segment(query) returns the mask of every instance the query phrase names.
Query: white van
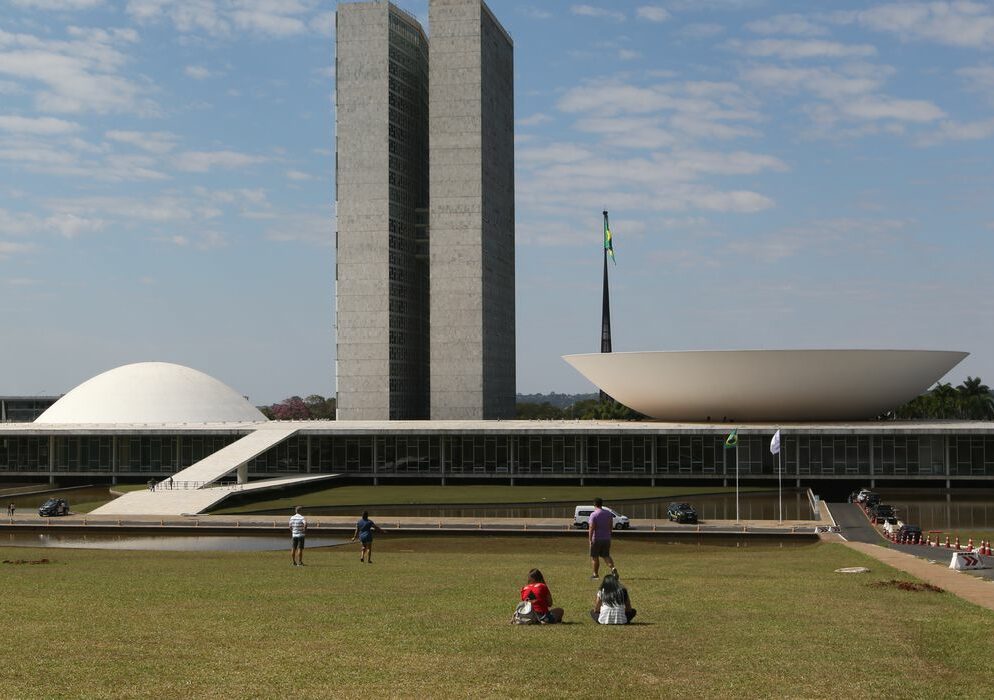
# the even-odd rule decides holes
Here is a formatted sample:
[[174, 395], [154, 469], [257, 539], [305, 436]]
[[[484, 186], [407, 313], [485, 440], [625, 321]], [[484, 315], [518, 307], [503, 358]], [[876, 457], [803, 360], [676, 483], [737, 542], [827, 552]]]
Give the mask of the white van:
[[[575, 508], [574, 522], [574, 526], [578, 528], [587, 528], [589, 523], [589, 517], [596, 507], [592, 505], [582, 505]], [[613, 516], [613, 525], [615, 530], [625, 529], [629, 529], [630, 525], [629, 518], [616, 512], [609, 508], [602, 508]]]

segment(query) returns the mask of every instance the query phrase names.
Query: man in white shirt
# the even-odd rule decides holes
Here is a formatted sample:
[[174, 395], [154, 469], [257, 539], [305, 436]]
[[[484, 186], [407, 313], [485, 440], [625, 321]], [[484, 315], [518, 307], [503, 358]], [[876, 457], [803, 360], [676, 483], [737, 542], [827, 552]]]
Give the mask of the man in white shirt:
[[290, 517], [289, 522], [292, 544], [291, 550], [292, 566], [304, 566], [302, 561], [307, 523], [304, 517], [300, 512], [302, 507], [296, 506], [294, 515]]

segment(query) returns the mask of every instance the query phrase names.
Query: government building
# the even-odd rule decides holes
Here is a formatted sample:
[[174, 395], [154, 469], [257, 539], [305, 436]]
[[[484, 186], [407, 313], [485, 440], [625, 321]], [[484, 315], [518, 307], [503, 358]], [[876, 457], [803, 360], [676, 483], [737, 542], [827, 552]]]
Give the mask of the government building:
[[489, 419], [514, 417], [515, 404], [513, 40], [481, 0], [430, 0], [429, 9], [430, 37], [414, 17], [387, 1], [339, 3], [336, 18], [336, 351], [337, 416], [340, 420]]

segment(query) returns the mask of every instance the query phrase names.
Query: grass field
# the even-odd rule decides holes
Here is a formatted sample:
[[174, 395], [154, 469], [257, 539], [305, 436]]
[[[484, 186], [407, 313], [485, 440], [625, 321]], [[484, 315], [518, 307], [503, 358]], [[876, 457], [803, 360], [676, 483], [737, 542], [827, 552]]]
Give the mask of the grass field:
[[[4, 644], [0, 697], [322, 698], [333, 697], [595, 697], [832, 698], [858, 695], [909, 698], [990, 697], [985, 670], [994, 656], [994, 614], [945, 593], [903, 591], [884, 582], [908, 577], [834, 543], [789, 547], [696, 547], [626, 540], [615, 544], [615, 558], [640, 614], [629, 627], [598, 627], [586, 615], [597, 583], [589, 580], [583, 539], [405, 538], [388, 534], [378, 538], [374, 565], [360, 565], [355, 545], [307, 552], [305, 568], [290, 567], [288, 553], [158, 553], [0, 548], [0, 559], [51, 559], [41, 565], [1, 565]], [[514, 628], [507, 623], [528, 568], [540, 566], [569, 624]], [[841, 575], [834, 568], [867, 565], [871, 575]]]
[[[594, 497], [601, 496], [608, 505], [612, 501], [632, 499], [666, 498], [676, 496], [689, 496], [705, 493], [732, 493], [735, 489], [716, 486], [674, 486], [658, 487], [636, 486], [569, 486], [559, 485], [525, 486], [473, 485], [385, 485], [381, 486], [355, 485], [325, 488], [307, 493], [218, 509], [212, 512], [227, 514], [267, 510], [285, 510], [289, 513], [296, 504], [307, 507], [326, 506], [357, 506], [424, 504], [480, 504], [562, 502], [592, 503]], [[769, 490], [754, 488], [742, 488], [741, 492]]]

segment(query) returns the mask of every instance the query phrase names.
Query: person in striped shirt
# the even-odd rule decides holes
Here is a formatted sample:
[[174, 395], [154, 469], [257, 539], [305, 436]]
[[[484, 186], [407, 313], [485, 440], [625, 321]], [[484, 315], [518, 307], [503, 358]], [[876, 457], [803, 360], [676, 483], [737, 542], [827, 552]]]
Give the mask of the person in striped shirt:
[[295, 514], [289, 518], [289, 526], [291, 530], [291, 557], [293, 566], [304, 566], [302, 561], [307, 523], [305, 518], [301, 513], [301, 506], [295, 507]]

